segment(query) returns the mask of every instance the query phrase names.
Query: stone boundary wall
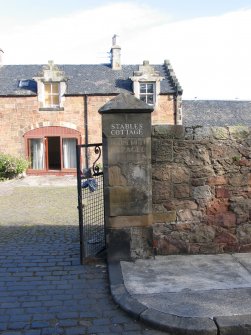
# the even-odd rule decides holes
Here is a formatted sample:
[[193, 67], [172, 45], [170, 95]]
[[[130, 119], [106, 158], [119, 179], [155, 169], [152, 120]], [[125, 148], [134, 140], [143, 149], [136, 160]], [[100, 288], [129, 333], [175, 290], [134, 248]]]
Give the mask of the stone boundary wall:
[[201, 127], [165, 126], [159, 125], [152, 127], [152, 171], [153, 193], [153, 223], [154, 246], [159, 255], [182, 253], [186, 254], [236, 252], [251, 252], [251, 127], [238, 126], [230, 127]]

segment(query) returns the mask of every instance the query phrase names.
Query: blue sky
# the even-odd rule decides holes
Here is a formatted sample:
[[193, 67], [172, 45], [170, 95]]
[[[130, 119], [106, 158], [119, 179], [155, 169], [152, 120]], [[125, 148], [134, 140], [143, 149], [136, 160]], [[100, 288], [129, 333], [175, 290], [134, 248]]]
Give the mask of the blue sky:
[[109, 63], [109, 53], [112, 35], [116, 33], [119, 37], [119, 43], [122, 48], [122, 63], [141, 63], [146, 59], [153, 63], [162, 63], [166, 59], [170, 60], [184, 90], [184, 98], [213, 99], [230, 99], [251, 100], [251, 42], [251, 0], [212, 0], [208, 1], [196, 0], [136, 0], [132, 1], [126, 0], [117, 1], [111, 0], [45, 0], [41, 1], [27, 0], [0, 0], [0, 48], [4, 50], [4, 64], [43, 64], [52, 59], [57, 63]]

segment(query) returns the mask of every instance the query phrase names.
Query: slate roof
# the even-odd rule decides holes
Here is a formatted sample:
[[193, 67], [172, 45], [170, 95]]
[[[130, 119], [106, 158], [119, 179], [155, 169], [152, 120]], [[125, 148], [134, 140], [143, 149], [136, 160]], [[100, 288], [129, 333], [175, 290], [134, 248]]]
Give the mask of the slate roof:
[[197, 125], [204, 126], [225, 126], [242, 125], [251, 126], [251, 101], [234, 101], [212, 100], [183, 100], [183, 126], [193, 126]]
[[[66, 95], [100, 94], [116, 94], [126, 92], [132, 92], [132, 82], [129, 77], [133, 76], [133, 71], [137, 71], [139, 65], [123, 65], [121, 70], [112, 70], [109, 64], [104, 64], [98, 65], [58, 65], [59, 70], [64, 71], [65, 75], [68, 79], [67, 84], [67, 90]], [[31, 95], [36, 95], [36, 83], [31, 79], [34, 77], [42, 70], [43, 65], [5, 65], [0, 68], [0, 96]], [[175, 92], [175, 87], [165, 65], [153, 65], [154, 69], [160, 73], [165, 79], [161, 81], [161, 94], [171, 94]], [[19, 87], [19, 80], [30, 80], [31, 87]]]

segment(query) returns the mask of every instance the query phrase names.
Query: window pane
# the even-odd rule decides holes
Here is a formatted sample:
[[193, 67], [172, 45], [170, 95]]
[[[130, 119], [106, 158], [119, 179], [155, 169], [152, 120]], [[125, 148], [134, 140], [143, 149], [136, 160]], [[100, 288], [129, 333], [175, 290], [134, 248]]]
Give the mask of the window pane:
[[140, 95], [140, 100], [146, 102], [146, 95]]
[[64, 168], [76, 168], [76, 148], [77, 140], [74, 138], [64, 138], [63, 141], [63, 162]]
[[53, 98], [51, 99], [52, 101], [52, 105], [57, 106], [59, 105], [59, 96], [58, 95], [54, 95], [50, 98]]
[[51, 85], [47, 83], [45, 84], [44, 85], [45, 93], [46, 95], [50, 94], [51, 90]]
[[52, 93], [59, 93], [59, 84], [57, 83], [53, 83], [51, 84], [52, 88]]
[[140, 84], [140, 93], [146, 93], [146, 84]]
[[31, 168], [36, 170], [39, 169], [44, 169], [44, 145], [42, 137], [41, 139], [31, 139], [29, 140], [30, 148], [30, 154], [31, 164]]
[[153, 84], [151, 83], [150, 85], [148, 82], [147, 87], [147, 92], [149, 93], [153, 93]]
[[154, 103], [153, 99], [153, 95], [147, 95], [147, 103], [149, 104], [153, 104]]

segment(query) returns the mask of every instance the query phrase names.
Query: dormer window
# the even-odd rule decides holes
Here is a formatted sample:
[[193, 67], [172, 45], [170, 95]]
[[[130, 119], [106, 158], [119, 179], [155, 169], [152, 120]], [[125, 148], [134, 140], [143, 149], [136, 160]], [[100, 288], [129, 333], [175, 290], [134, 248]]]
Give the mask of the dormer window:
[[160, 82], [165, 78], [160, 76], [159, 72], [155, 71], [154, 67], [150, 65], [148, 61], [144, 61], [142, 66], [140, 64], [138, 71], [134, 71], [133, 76], [129, 78], [133, 81], [133, 90], [136, 97], [150, 105], [152, 105], [156, 106], [158, 101], [158, 96], [160, 92]]
[[47, 63], [49, 64], [44, 66], [42, 70], [34, 79], [37, 82], [38, 90], [39, 111], [59, 111], [64, 110], [64, 105], [66, 89], [66, 85], [67, 79], [65, 76], [64, 72], [59, 69], [53, 62], [52, 60]]
[[155, 101], [155, 83], [140, 83], [140, 88], [139, 99], [145, 102], [150, 105], [154, 105]]
[[52, 83], [44, 83], [44, 107], [55, 108], [59, 107], [60, 105], [60, 87], [59, 83], [54, 83], [50, 82]]

